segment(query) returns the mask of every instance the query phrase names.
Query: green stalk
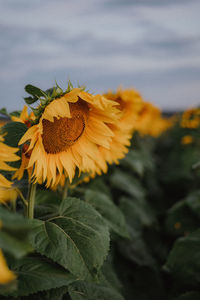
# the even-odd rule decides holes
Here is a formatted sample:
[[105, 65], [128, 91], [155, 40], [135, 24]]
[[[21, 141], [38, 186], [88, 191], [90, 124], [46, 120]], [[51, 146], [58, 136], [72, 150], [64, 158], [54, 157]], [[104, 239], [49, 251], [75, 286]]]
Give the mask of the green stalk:
[[66, 197], [67, 199], [69, 185], [68, 184], [68, 179], [67, 180], [66, 178], [65, 183], [63, 190], [62, 199], [63, 201]]
[[34, 217], [34, 210], [35, 200], [36, 188], [37, 184], [31, 184], [29, 185], [28, 200], [27, 215], [29, 219], [33, 219]]

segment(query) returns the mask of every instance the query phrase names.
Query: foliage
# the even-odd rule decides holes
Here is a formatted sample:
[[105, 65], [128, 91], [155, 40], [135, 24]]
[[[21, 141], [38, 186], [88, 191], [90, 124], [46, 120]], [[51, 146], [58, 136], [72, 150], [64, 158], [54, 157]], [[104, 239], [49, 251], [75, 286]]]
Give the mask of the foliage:
[[[26, 214], [26, 202], [19, 196], [17, 202], [7, 203], [6, 207], [0, 206], [0, 245], [10, 270], [16, 274], [17, 280], [4, 286], [0, 286], [0, 299], [21, 300], [31, 299], [74, 300], [124, 300], [191, 300], [200, 299], [200, 173], [199, 169], [200, 147], [199, 128], [182, 128], [178, 121], [174, 126], [159, 137], [141, 136], [136, 132], [133, 137], [129, 152], [119, 165], [112, 165], [107, 174], [97, 176], [89, 181], [77, 177], [69, 187], [68, 195], [60, 188], [56, 190], [46, 190], [43, 184], [38, 185], [36, 194], [35, 219], [27, 219]], [[23, 123], [13, 122], [4, 125], [2, 132], [6, 133], [5, 144], [15, 147], [27, 128]], [[25, 99], [29, 104], [46, 99], [50, 101], [61, 92], [58, 87], [45, 92], [30, 85], [25, 90], [32, 96]], [[30, 194], [23, 178], [20, 182], [22, 194]], [[191, 143], [186, 144], [182, 143], [184, 137], [189, 134], [192, 136]], [[3, 109], [1, 113], [8, 113]]]

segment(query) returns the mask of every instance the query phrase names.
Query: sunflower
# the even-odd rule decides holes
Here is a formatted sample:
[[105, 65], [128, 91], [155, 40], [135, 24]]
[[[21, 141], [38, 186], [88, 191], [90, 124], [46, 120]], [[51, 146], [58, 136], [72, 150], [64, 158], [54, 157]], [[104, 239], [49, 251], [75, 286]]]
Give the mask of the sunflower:
[[7, 145], [3, 143], [4, 139], [2, 135], [0, 135], [0, 168], [1, 170], [12, 171], [16, 169], [12, 167], [5, 163], [8, 162], [13, 162], [19, 160], [19, 158], [15, 153], [19, 150], [18, 148], [14, 148]]
[[33, 112], [32, 111], [29, 115], [28, 112], [28, 107], [25, 105], [19, 117], [13, 116], [11, 116], [12, 121], [17, 122], [23, 123], [28, 127], [32, 126], [31, 125], [31, 121], [34, 121], [35, 120], [35, 116]]
[[12, 281], [16, 279], [16, 278], [15, 274], [11, 271], [9, 269], [6, 262], [3, 254], [1, 248], [0, 251], [0, 271], [1, 269], [0, 276], [0, 284], [7, 284]]
[[157, 107], [150, 103], [146, 102], [144, 102], [144, 104], [141, 110], [139, 111], [137, 120], [136, 125], [136, 129], [140, 134], [141, 136], [148, 135], [155, 137], [157, 137], [169, 128], [173, 126], [175, 120], [173, 117], [168, 119], [162, 117], [161, 112], [158, 107]]
[[121, 112], [120, 125], [121, 129], [133, 131], [135, 128], [136, 123], [138, 114], [141, 110], [144, 104], [144, 102], [141, 96], [136, 90], [132, 89], [126, 89], [124, 90], [119, 88], [116, 93], [112, 92], [111, 91], [103, 95], [107, 98], [117, 102], [119, 104], [119, 108]]
[[181, 127], [185, 128], [189, 128], [192, 129], [197, 128], [200, 124], [200, 108], [192, 108], [187, 110], [183, 113], [181, 123]]
[[136, 126], [137, 116], [143, 105], [143, 101], [139, 93], [132, 89], [125, 90], [119, 89], [116, 93], [112, 92], [109, 92], [104, 95], [106, 98], [113, 101], [117, 104], [120, 111], [120, 116], [117, 122], [107, 125], [114, 134], [111, 141], [109, 149], [101, 145], [98, 148], [98, 153], [94, 168], [89, 172], [90, 176], [85, 179], [87, 182], [89, 177], [93, 178], [96, 174], [100, 175], [102, 172], [106, 173], [108, 169], [108, 165], [113, 163], [118, 164], [120, 159], [122, 159], [128, 151], [128, 146], [130, 146], [130, 141], [132, 137], [132, 134]]
[[27, 168], [33, 168], [32, 178], [34, 182], [46, 182], [47, 187], [55, 185], [64, 174], [71, 182], [75, 174], [76, 166], [81, 171], [89, 171], [94, 168], [99, 146], [109, 148], [114, 134], [108, 125], [116, 122], [119, 117], [119, 111], [116, 107], [116, 102], [107, 99], [100, 95], [94, 96], [79, 89], [75, 88], [61, 97], [53, 100], [46, 106], [40, 118], [38, 123], [29, 128], [18, 144], [23, 144], [28, 145], [28, 150], [30, 157]]
[[191, 144], [193, 142], [194, 138], [190, 135], [186, 135], [184, 136], [183, 136], [181, 140], [181, 144], [186, 145]]
[[[19, 150], [18, 148], [14, 148], [7, 145], [3, 143], [3, 136], [0, 136], [0, 169], [2, 170], [9, 171], [13, 171], [17, 169], [8, 165], [6, 162], [11, 162], [16, 161], [20, 159], [15, 153]], [[13, 187], [12, 182], [11, 182], [5, 178], [1, 173], [0, 175], [0, 203], [3, 203], [10, 200], [11, 201], [16, 199], [17, 197], [17, 192], [15, 188]]]

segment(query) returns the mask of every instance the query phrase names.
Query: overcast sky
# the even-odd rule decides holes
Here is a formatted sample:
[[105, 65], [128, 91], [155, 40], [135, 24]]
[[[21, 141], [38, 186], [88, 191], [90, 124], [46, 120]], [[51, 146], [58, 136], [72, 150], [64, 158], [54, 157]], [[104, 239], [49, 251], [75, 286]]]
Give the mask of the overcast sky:
[[85, 85], [93, 93], [106, 92], [109, 88], [116, 90], [119, 85], [126, 87], [134, 87], [141, 93], [145, 100], [150, 101], [164, 109], [172, 110], [183, 109], [187, 107], [200, 104], [200, 0], [194, 0], [40, 0], [0, 0], [0, 89], [1, 93], [0, 106], [6, 106], [10, 111], [23, 108], [24, 86], [29, 83], [46, 89], [52, 86], [56, 80], [64, 88], [69, 77], [74, 84], [78, 82]]

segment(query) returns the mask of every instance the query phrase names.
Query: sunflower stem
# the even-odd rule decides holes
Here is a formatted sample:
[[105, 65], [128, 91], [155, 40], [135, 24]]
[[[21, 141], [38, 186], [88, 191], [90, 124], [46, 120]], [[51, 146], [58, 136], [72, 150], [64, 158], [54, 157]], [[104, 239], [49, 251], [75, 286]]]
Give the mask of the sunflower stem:
[[63, 190], [62, 199], [63, 201], [66, 197], [67, 199], [68, 194], [68, 190], [69, 186], [68, 183], [68, 179], [66, 179], [65, 184]]
[[33, 219], [34, 217], [34, 210], [35, 200], [36, 188], [37, 184], [30, 184], [29, 187], [28, 196], [28, 200], [27, 215], [29, 219]]

